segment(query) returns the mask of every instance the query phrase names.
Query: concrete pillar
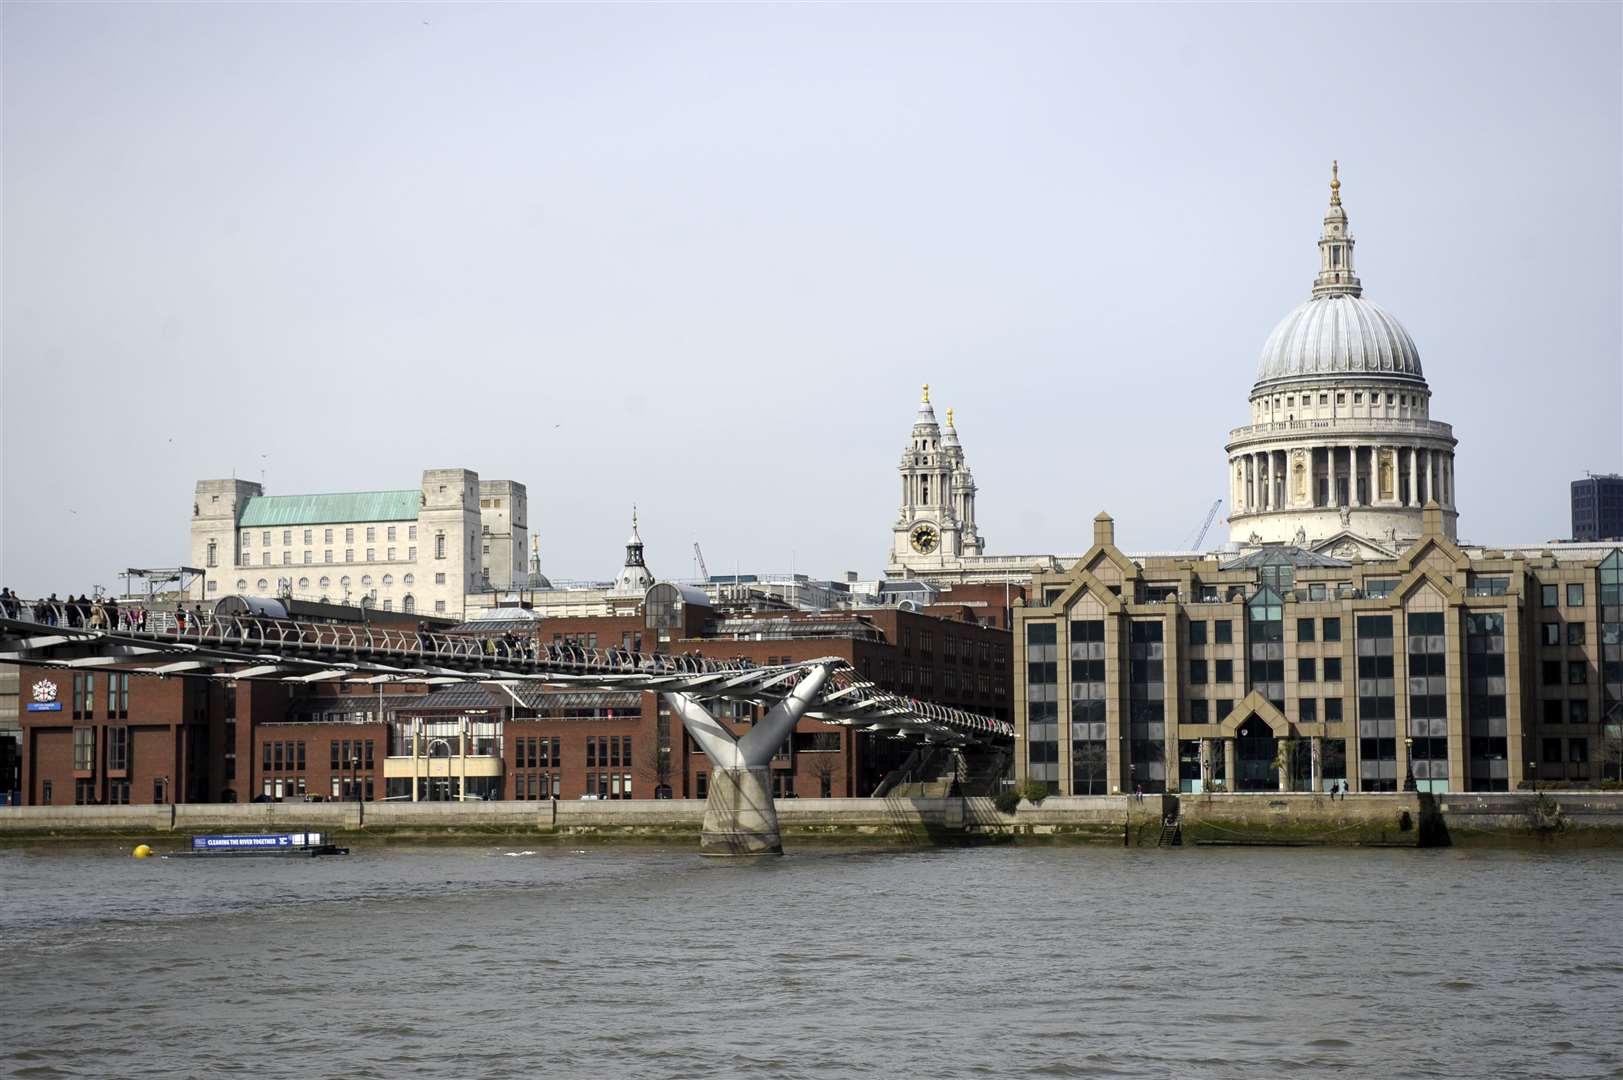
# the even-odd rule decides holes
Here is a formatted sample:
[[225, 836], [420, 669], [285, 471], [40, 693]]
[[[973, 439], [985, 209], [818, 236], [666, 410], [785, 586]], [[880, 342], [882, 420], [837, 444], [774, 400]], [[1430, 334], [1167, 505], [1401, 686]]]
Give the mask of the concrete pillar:
[[1323, 737], [1313, 736], [1310, 742], [1311, 776], [1312, 790], [1316, 793], [1322, 792], [1324, 787], [1323, 766]]
[[1284, 738], [1276, 738], [1276, 762], [1281, 762], [1277, 768], [1278, 780], [1278, 790], [1283, 793], [1290, 791], [1290, 773], [1289, 760], [1286, 754], [1288, 740]]
[[1232, 792], [1237, 790], [1237, 744], [1234, 736], [1224, 737], [1225, 771], [1225, 790]]
[[1202, 792], [1210, 792], [1215, 773], [1215, 764], [1213, 758], [1213, 739], [1204, 737], [1200, 741], [1200, 776]]
[[1364, 503], [1359, 491], [1359, 473], [1358, 460], [1360, 447], [1357, 443], [1349, 445], [1349, 504], [1354, 507], [1362, 507]]
[[1310, 446], [1307, 451], [1306, 477], [1307, 495], [1307, 507], [1317, 508], [1316, 467], [1316, 450]]
[[1422, 506], [1423, 502], [1419, 497], [1419, 471], [1416, 457], [1417, 449], [1410, 447], [1409, 452], [1409, 490], [1406, 505], [1414, 507]]
[[701, 853], [708, 855], [744, 855], [783, 854], [771, 785], [770, 766], [755, 767], [713, 768], [701, 834]]

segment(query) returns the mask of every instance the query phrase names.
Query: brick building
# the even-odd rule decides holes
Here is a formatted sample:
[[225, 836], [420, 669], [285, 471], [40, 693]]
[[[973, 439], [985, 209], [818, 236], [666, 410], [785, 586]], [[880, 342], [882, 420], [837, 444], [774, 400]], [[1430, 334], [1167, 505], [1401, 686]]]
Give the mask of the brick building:
[[[244, 681], [22, 667], [23, 793], [28, 804], [218, 802], [270, 799], [459, 799], [705, 797], [710, 766], [658, 695], [515, 684]], [[968, 599], [956, 618], [892, 609], [819, 613], [714, 609], [702, 592], [664, 583], [651, 588], [638, 614], [542, 619], [523, 609], [500, 610], [454, 631], [494, 639], [533, 639], [539, 647], [562, 643], [746, 659], [762, 665], [838, 657], [885, 689], [1003, 719], [1011, 716], [1010, 634], [979, 622]], [[912, 743], [806, 719], [773, 761], [776, 792], [785, 796], [865, 796], [910, 754]], [[756, 718], [748, 705], [711, 701], [712, 712], [741, 732]]]

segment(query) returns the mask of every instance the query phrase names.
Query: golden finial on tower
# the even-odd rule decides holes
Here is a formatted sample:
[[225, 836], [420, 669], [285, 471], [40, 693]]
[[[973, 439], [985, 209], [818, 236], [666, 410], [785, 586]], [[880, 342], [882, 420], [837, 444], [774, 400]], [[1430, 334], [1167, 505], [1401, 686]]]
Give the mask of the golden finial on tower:
[[930, 400], [929, 393], [929, 384], [926, 382], [923, 386], [923, 390], [922, 403], [928, 404]]
[[954, 424], [954, 409], [950, 406], [947, 410], [947, 423], [948, 427], [952, 427]]
[[1330, 184], [1331, 192], [1331, 205], [1336, 206], [1340, 205], [1340, 198], [1339, 193], [1340, 183], [1338, 175], [1339, 170], [1338, 161], [1333, 160], [1332, 165], [1332, 179]]

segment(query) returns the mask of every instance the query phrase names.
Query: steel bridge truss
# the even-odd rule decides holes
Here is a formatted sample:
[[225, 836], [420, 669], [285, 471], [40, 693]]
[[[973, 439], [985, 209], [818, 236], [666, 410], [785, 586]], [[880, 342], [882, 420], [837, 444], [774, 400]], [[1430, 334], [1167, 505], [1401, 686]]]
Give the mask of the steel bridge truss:
[[[239, 681], [454, 684], [458, 683], [541, 684], [580, 689], [657, 692], [668, 696], [691, 729], [698, 718], [680, 703], [719, 699], [759, 705], [775, 718], [790, 709], [798, 716], [873, 733], [957, 745], [1011, 741], [1015, 732], [1008, 722], [881, 690], [837, 656], [770, 666], [700, 657], [540, 643], [501, 636], [443, 633], [241, 615], [148, 613], [142, 627], [75, 625], [65, 606], [15, 601], [0, 619], [0, 663]], [[80, 613], [77, 621], [94, 623], [98, 618]]]

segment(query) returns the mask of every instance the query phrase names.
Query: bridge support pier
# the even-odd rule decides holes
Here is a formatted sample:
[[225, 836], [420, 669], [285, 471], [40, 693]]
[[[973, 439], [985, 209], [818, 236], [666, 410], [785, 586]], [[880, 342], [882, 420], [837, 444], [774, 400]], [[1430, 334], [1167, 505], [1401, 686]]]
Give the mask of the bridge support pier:
[[770, 770], [763, 768], [716, 768], [712, 774], [701, 836], [701, 854], [721, 856], [783, 854], [772, 792]]
[[727, 856], [783, 854], [772, 790], [770, 761], [826, 682], [830, 671], [824, 666], [809, 668], [792, 690], [746, 733], [738, 737], [720, 723], [688, 692], [669, 692], [664, 696], [682, 720], [684, 727], [704, 751], [713, 768], [701, 837], [701, 855]]

